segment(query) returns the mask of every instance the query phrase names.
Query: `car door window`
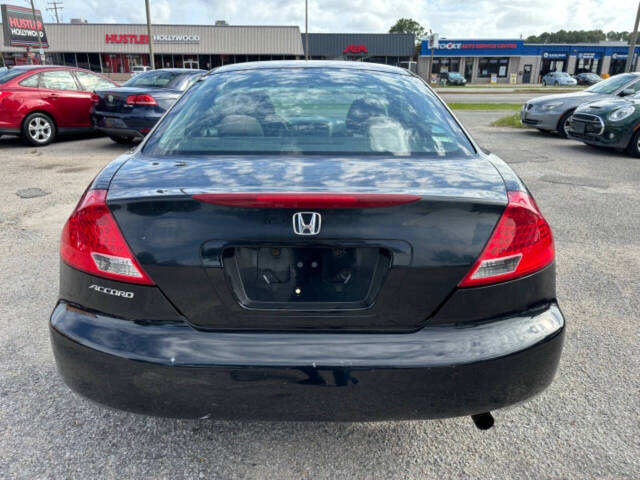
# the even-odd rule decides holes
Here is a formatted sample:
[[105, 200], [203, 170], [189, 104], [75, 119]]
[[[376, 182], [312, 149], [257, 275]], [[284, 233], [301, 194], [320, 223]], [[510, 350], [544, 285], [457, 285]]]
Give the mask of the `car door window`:
[[82, 86], [85, 91], [93, 91], [97, 89], [104, 88], [111, 88], [115, 86], [115, 84], [104, 78], [98, 75], [80, 71], [76, 71], [75, 73]]
[[640, 91], [640, 80], [639, 80], [634, 83], [625, 87], [625, 90], [632, 90], [636, 93]]
[[21, 81], [19, 84], [24, 87], [38, 87], [39, 74], [34, 74]]
[[41, 73], [41, 82], [43, 88], [55, 90], [78, 90], [78, 87], [74, 78], [70, 71], [50, 71]]

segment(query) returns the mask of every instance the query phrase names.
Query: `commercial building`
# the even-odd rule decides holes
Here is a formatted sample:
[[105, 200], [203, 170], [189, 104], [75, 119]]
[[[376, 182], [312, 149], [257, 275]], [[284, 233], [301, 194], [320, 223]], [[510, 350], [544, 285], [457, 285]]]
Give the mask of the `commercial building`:
[[[214, 25], [153, 25], [152, 38], [148, 38], [146, 24], [92, 24], [78, 21], [64, 24], [45, 24], [49, 47], [45, 51], [46, 63], [51, 64], [76, 66], [107, 74], [116, 79], [126, 79], [134, 65], [149, 65], [149, 40], [153, 44], [155, 68], [170, 67], [199, 68], [208, 69], [226, 64], [250, 61], [303, 59], [305, 39], [298, 26], [231, 26], [219, 21]], [[335, 59], [367, 61], [397, 65], [406, 65], [415, 53], [415, 35], [396, 34], [309, 34], [310, 59]], [[24, 47], [13, 47], [6, 44], [0, 35], [0, 52], [6, 66], [30, 63], [31, 59], [38, 61], [37, 55], [29, 55]]]
[[[309, 33], [309, 58], [316, 60], [350, 60], [371, 62], [402, 66], [406, 66], [416, 53], [415, 35], [411, 34], [332, 33]], [[303, 47], [306, 49], [305, 34], [302, 34]]]
[[[155, 67], [213, 68], [225, 64], [249, 61], [295, 59], [304, 57], [299, 26], [240, 26], [218, 25], [154, 25], [152, 31], [152, 39], [148, 38], [146, 24], [91, 24], [83, 23], [45, 24], [49, 46], [46, 50], [46, 63], [76, 66], [108, 74], [116, 78], [120, 76], [127, 77], [133, 65], [149, 65], [149, 40], [153, 44]], [[29, 63], [26, 48], [7, 46], [0, 35], [0, 51], [7, 66]]]
[[[545, 74], [551, 71], [562, 71], [574, 74], [585, 72], [613, 75], [624, 71], [629, 46], [622, 42], [604, 42], [593, 44], [529, 44], [522, 40], [488, 39], [461, 40], [441, 39], [434, 53], [432, 74], [450, 71], [461, 72], [470, 83], [489, 83], [493, 80], [498, 83], [538, 83]], [[418, 66], [418, 73], [425, 78], [428, 78], [431, 53], [428, 42], [422, 41]], [[633, 71], [640, 71], [640, 46], [636, 48], [633, 63]]]

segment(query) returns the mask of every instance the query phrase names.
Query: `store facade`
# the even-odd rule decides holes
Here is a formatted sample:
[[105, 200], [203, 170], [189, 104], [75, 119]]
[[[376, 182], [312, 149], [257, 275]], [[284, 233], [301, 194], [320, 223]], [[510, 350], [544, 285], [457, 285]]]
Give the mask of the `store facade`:
[[[149, 41], [153, 44], [155, 67], [198, 68], [208, 69], [225, 64], [249, 61], [295, 59], [304, 57], [300, 29], [296, 26], [237, 26], [189, 25], [153, 25], [151, 39], [147, 34], [146, 25], [130, 24], [102, 24], [71, 23], [67, 24], [45, 24], [49, 46], [45, 52], [47, 64], [76, 66], [107, 74], [115, 78], [128, 77], [133, 65], [149, 65]], [[0, 49], [5, 65], [9, 66], [29, 63], [26, 48], [6, 46], [0, 36]]]
[[[346, 60], [372, 62], [406, 67], [408, 63], [415, 55], [415, 35], [409, 34], [327, 33], [310, 33], [309, 38], [309, 58], [315, 60]], [[306, 48], [305, 34], [302, 34], [303, 48]]]
[[[529, 44], [521, 40], [446, 40], [439, 41], [439, 48], [434, 50], [432, 74], [436, 77], [447, 71], [461, 72], [470, 83], [539, 83], [544, 74], [554, 71], [563, 71], [572, 74], [587, 72], [612, 75], [623, 72], [627, 56], [628, 46], [619, 42], [604, 42], [597, 44]], [[418, 66], [418, 73], [424, 78], [428, 78], [431, 59], [431, 51], [427, 42], [422, 41]], [[636, 50], [633, 71], [640, 71], [640, 45]]]

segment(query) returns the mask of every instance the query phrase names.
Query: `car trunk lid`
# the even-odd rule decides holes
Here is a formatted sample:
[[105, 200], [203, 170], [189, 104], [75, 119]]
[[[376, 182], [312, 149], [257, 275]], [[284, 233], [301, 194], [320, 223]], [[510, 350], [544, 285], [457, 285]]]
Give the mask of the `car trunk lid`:
[[[483, 248], [506, 205], [505, 185], [498, 171], [483, 157], [449, 159], [245, 157], [149, 158], [136, 155], [122, 166], [111, 182], [108, 203], [134, 254], [158, 286], [195, 327], [215, 329], [411, 330], [419, 327], [455, 289]], [[292, 191], [303, 196], [316, 193], [363, 198], [403, 199], [395, 205], [368, 204], [362, 205], [317, 204], [318, 208], [308, 208], [308, 204], [232, 205], [206, 200], [220, 198], [220, 194], [251, 197], [266, 191], [288, 199]], [[309, 223], [309, 213], [319, 214], [321, 227], [314, 235], [296, 235], [295, 214], [307, 214], [302, 223]]]

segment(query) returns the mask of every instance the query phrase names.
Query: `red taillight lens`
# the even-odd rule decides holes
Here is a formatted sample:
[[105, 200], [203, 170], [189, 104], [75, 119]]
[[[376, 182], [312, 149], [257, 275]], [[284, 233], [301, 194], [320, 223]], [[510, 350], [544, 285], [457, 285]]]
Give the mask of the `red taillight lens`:
[[505, 281], [526, 275], [547, 266], [554, 260], [555, 254], [553, 238], [550, 227], [540, 212], [534, 200], [527, 194], [523, 192], [508, 192], [509, 202], [481, 255], [459, 285], [461, 287], [469, 287]]
[[71, 266], [91, 274], [119, 281], [148, 285], [153, 285], [152, 281], [140, 266], [131, 252], [106, 204], [107, 190], [89, 190], [84, 195], [66, 223], [62, 232], [60, 253], [62, 260]]
[[153, 96], [145, 94], [138, 95], [131, 95], [127, 97], [126, 102], [128, 105], [149, 106], [156, 106], [157, 103]]
[[91, 102], [93, 105], [97, 105], [99, 103], [100, 99], [99, 95], [95, 94], [97, 93], [92, 93], [91, 98]]
[[386, 207], [410, 203], [420, 200], [420, 196], [416, 195], [394, 194], [370, 194], [308, 193], [218, 193], [214, 194], [197, 194], [192, 197], [206, 203], [235, 207], [256, 208], [314, 208], [345, 209]]

